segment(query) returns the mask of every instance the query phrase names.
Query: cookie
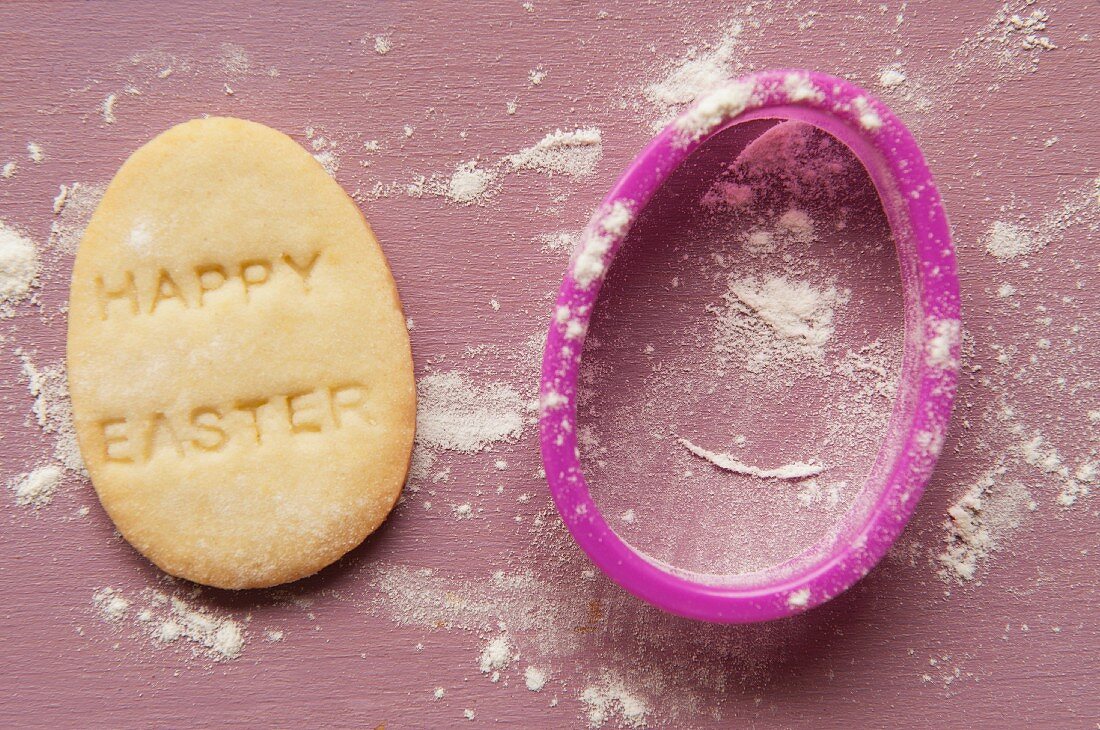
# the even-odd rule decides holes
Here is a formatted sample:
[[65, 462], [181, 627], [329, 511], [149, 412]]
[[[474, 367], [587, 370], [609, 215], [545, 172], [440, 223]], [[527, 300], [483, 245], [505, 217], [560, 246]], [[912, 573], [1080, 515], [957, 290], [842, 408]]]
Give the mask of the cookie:
[[74, 416], [81, 452], [102, 505], [126, 540], [167, 573], [207, 585], [235, 589], [270, 586], [309, 576], [347, 553], [380, 525], [398, 498], [408, 470], [415, 429], [415, 387], [409, 339], [396, 286], [380, 246], [355, 204], [312, 156], [288, 136], [262, 125], [233, 118], [204, 118], [174, 126], [135, 152], [112, 180], [86, 230], [76, 257], [71, 288], [67, 359]]

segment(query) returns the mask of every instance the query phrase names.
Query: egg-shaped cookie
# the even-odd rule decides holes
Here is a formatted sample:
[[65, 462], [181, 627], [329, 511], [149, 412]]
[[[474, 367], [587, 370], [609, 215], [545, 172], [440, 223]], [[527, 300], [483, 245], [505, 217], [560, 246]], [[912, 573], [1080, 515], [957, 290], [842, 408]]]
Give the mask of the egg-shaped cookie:
[[84, 234], [74, 265], [70, 302], [67, 363], [75, 423], [81, 451], [101, 503], [125, 539], [166, 573], [220, 588], [265, 587], [308, 576], [340, 558], [379, 526], [393, 507], [405, 480], [414, 439], [416, 395], [409, 338], [395, 283], [381, 248], [354, 202], [307, 151], [287, 136], [264, 125], [231, 118], [203, 118], [174, 126], [133, 153], [110, 183]]

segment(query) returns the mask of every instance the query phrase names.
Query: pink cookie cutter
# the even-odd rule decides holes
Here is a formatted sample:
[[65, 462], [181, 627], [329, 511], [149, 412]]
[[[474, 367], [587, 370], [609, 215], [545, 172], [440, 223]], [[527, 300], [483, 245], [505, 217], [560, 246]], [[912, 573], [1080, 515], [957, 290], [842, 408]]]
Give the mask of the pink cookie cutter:
[[[830, 75], [801, 71], [771, 71], [743, 77], [709, 93], [657, 135], [624, 172], [586, 228], [561, 285], [544, 352], [540, 391], [540, 439], [547, 480], [559, 513], [578, 544], [605, 573], [635, 595], [669, 612], [706, 621], [739, 623], [770, 620], [798, 613], [835, 597], [868, 573], [894, 542], [911, 516], [942, 448], [956, 388], [959, 357], [959, 283], [947, 219], [928, 168], [911, 134], [886, 106], [855, 85]], [[897, 249], [904, 294], [905, 345], [898, 392], [886, 433], [870, 474], [852, 508], [821, 541], [782, 564], [755, 573], [731, 576], [690, 573], [666, 564], [633, 548], [610, 527], [593, 501], [580, 464], [576, 435], [576, 387], [585, 334], [604, 276], [637, 215], [676, 168], [709, 139], [735, 125], [762, 119], [803, 121], [824, 130], [849, 147], [867, 169], [881, 199]]]

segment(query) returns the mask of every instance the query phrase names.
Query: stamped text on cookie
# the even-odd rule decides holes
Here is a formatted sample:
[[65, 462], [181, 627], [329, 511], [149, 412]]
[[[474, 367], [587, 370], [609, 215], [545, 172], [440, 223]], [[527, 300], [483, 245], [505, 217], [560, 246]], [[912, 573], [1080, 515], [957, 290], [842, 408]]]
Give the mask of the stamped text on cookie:
[[217, 263], [200, 264], [183, 271], [170, 271], [164, 268], [137, 273], [131, 270], [95, 276], [95, 284], [101, 320], [123, 315], [128, 316], [154, 314], [162, 308], [180, 307], [184, 309], [201, 308], [217, 297], [233, 297], [246, 304], [260, 288], [279, 277], [293, 277], [299, 281], [305, 293], [310, 291], [313, 273], [323, 251], [318, 250], [308, 254], [295, 256], [285, 253], [277, 257], [248, 259], [229, 264]]
[[179, 457], [223, 451], [233, 442], [252, 448], [267, 443], [286, 443], [285, 438], [308, 434], [320, 434], [342, 428], [354, 419], [364, 423], [370, 420], [366, 407], [366, 387], [358, 383], [344, 383], [338, 385], [306, 389], [259, 398], [196, 407], [184, 412], [160, 411], [136, 417], [102, 419], [99, 423], [100, 446], [105, 462], [120, 464], [144, 463], [164, 452]]

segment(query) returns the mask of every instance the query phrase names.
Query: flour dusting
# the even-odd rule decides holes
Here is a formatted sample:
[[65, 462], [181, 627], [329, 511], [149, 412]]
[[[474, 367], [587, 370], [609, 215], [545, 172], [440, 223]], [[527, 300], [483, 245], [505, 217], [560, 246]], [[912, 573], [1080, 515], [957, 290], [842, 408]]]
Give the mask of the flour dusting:
[[598, 128], [590, 127], [566, 131], [559, 129], [548, 134], [536, 144], [508, 157], [513, 169], [541, 171], [551, 175], [560, 174], [576, 179], [587, 177], [594, 173], [602, 153], [602, 134]]
[[21, 506], [28, 506], [35, 509], [49, 504], [60, 484], [63, 476], [62, 469], [52, 464], [39, 467], [28, 473], [20, 476], [12, 483], [11, 487], [15, 494], [16, 503]]
[[796, 280], [781, 276], [731, 278], [723, 300], [726, 306], [710, 308], [716, 317], [714, 347], [717, 352], [737, 358], [752, 372], [761, 373], [774, 365], [810, 361], [820, 363], [824, 360], [827, 345], [834, 333], [834, 320], [838, 309], [847, 303], [851, 292], [834, 286], [816, 287], [806, 281]]
[[466, 205], [485, 202], [489, 194], [489, 188], [496, 176], [493, 171], [478, 167], [477, 160], [461, 163], [449, 179], [446, 197], [459, 204]]
[[741, 24], [732, 24], [726, 28], [715, 42], [701, 47], [692, 46], [683, 57], [670, 63], [664, 68], [660, 79], [645, 86], [642, 92], [645, 99], [655, 110], [657, 115], [650, 124], [656, 130], [664, 127], [680, 112], [697, 99], [728, 82], [734, 74], [734, 55], [742, 28]]
[[14, 315], [14, 307], [27, 299], [38, 282], [40, 266], [37, 248], [31, 239], [19, 231], [0, 220], [0, 318], [7, 318]]
[[718, 453], [701, 448], [685, 438], [678, 438], [678, 442], [691, 453], [727, 471], [739, 474], [754, 476], [765, 479], [788, 480], [799, 480], [820, 474], [827, 469], [823, 466], [802, 462], [794, 462], [770, 469], [766, 469], [746, 464], [725, 453]]
[[63, 205], [55, 219], [51, 224], [49, 239], [49, 245], [64, 254], [75, 254], [87, 224], [102, 198], [107, 185], [97, 184], [73, 183], [69, 188]]
[[467, 453], [479, 452], [498, 442], [514, 442], [523, 434], [527, 404], [512, 386], [505, 383], [475, 383], [465, 374], [452, 370], [425, 376], [418, 382], [417, 442], [431, 448]]
[[22, 361], [22, 373], [28, 384], [29, 393], [33, 399], [32, 412], [38, 425], [42, 431], [54, 437], [53, 458], [65, 468], [78, 475], [87, 475], [77, 442], [71, 402], [68, 389], [67, 371], [63, 362], [41, 367], [36, 366], [28, 353], [18, 348], [16, 353]]
[[[145, 589], [136, 596], [127, 596], [119, 589], [104, 586], [93, 593], [92, 602], [104, 620], [110, 623], [120, 623], [124, 620], [158, 644], [167, 645], [178, 643], [189, 644], [196, 653], [218, 662], [236, 659], [243, 653], [247, 640], [246, 626], [232, 618], [197, 606], [192, 602], [202, 591], [196, 588], [188, 596], [167, 594], [157, 589]], [[281, 633], [276, 641], [282, 641]]]
[[1005, 479], [1003, 467], [989, 471], [975, 482], [948, 510], [948, 519], [943, 523], [945, 549], [937, 556], [941, 566], [941, 575], [961, 582], [974, 580], [978, 575], [979, 568], [1003, 545], [1012, 531], [1019, 527], [1028, 511], [1036, 509], [1036, 505], [1026, 487], [1018, 482]]
[[582, 692], [580, 698], [582, 703], [587, 706], [589, 728], [600, 728], [610, 720], [616, 719], [628, 728], [642, 728], [647, 726], [647, 718], [650, 712], [647, 702], [640, 696], [629, 689], [621, 678], [609, 672], [605, 672], [600, 680], [586, 687]]
[[1100, 178], [1097, 178], [1085, 187], [1065, 197], [1061, 204], [1044, 214], [1037, 222], [1029, 225], [1025, 219], [994, 221], [989, 227], [982, 242], [987, 252], [1000, 261], [1005, 262], [1037, 253], [1059, 238], [1073, 225], [1084, 225], [1094, 232], [1100, 230]]

